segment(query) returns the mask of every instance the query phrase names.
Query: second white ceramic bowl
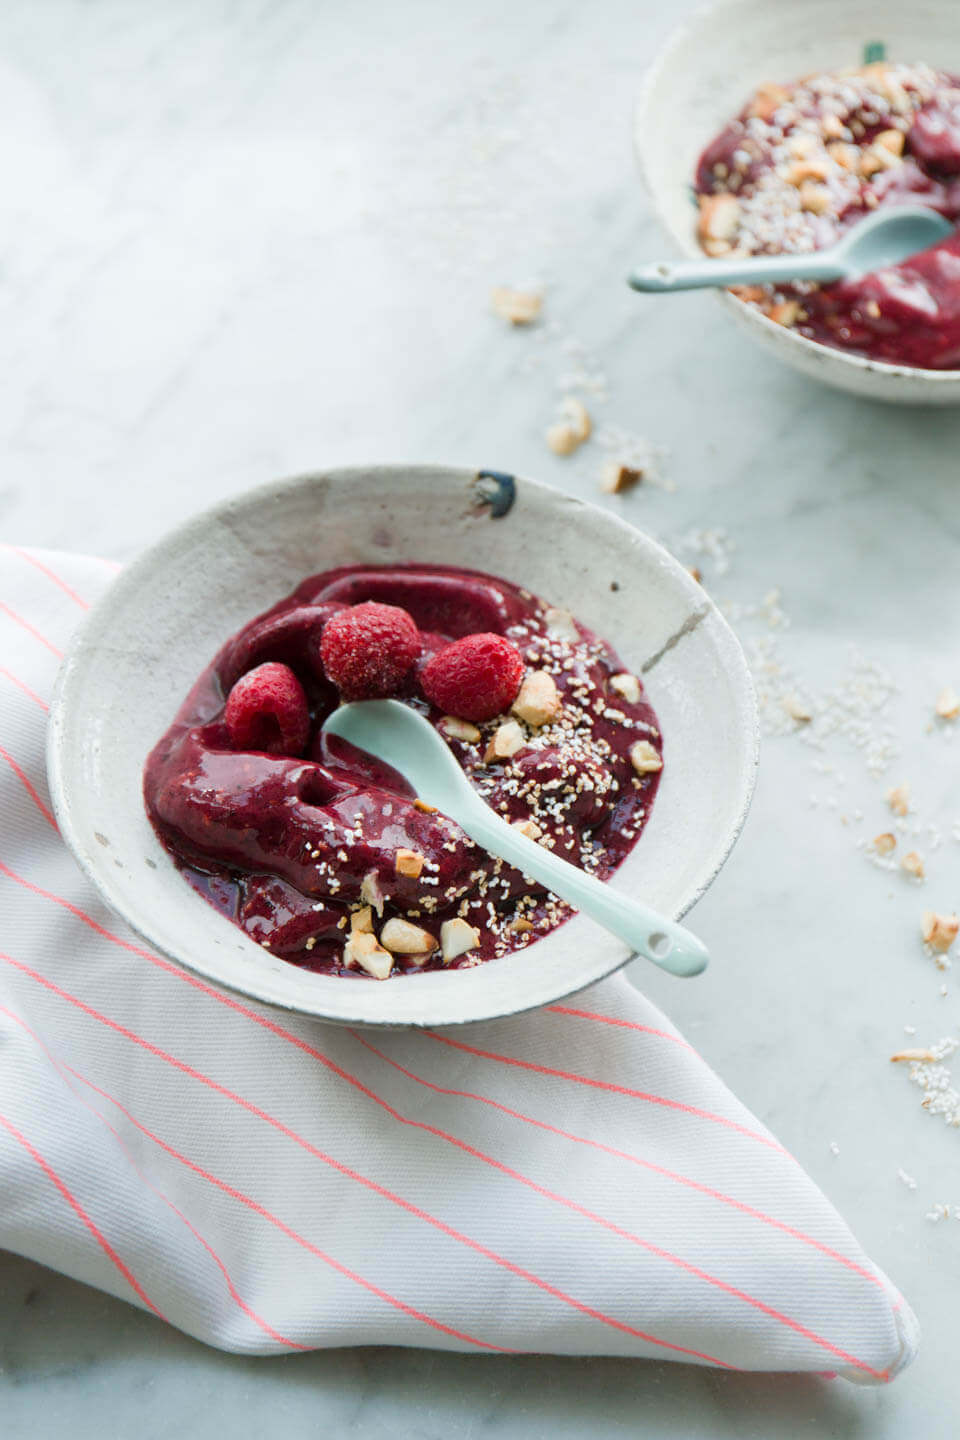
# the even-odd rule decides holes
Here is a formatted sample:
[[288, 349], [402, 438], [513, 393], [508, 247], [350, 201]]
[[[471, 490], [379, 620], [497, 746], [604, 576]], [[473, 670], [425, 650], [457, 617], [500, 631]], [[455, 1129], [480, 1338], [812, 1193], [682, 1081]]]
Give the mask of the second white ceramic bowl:
[[128, 566], [91, 614], [63, 663], [49, 729], [48, 770], [61, 833], [109, 904], [156, 948], [209, 979], [263, 1001], [332, 1021], [366, 1025], [442, 1025], [501, 1016], [549, 1002], [601, 978], [630, 958], [625, 945], [580, 915], [522, 951], [466, 971], [432, 972], [381, 982], [313, 974], [285, 962], [254, 943], [188, 886], [157, 839], [145, 813], [141, 788], [144, 761], [203, 668], [228, 637], [310, 574], [343, 564], [427, 562], [485, 570], [570, 607], [644, 677], [663, 729], [666, 765], [650, 824], [612, 883], [679, 917], [716, 875], [743, 822], [754, 779], [758, 729], [752, 688], [740, 646], [706, 593], [665, 550], [615, 516], [530, 481], [510, 481], [495, 491], [502, 505], [480, 504], [485, 483], [467, 470], [395, 466], [320, 473], [259, 489], [190, 520]]
[[[721, 0], [698, 13], [672, 36], [646, 75], [635, 115], [635, 145], [645, 183], [658, 217], [679, 250], [688, 256], [703, 258], [695, 234], [697, 212], [691, 189], [700, 152], [763, 82], [788, 82], [807, 73], [861, 63], [866, 44], [882, 42], [888, 59], [924, 62], [960, 74], [960, 30], [956, 0], [805, 0]], [[719, 292], [734, 318], [768, 351], [795, 369], [840, 389], [881, 401], [933, 405], [960, 404], [960, 370], [933, 371], [872, 361], [816, 343], [766, 318], [757, 309], [724, 292]]]

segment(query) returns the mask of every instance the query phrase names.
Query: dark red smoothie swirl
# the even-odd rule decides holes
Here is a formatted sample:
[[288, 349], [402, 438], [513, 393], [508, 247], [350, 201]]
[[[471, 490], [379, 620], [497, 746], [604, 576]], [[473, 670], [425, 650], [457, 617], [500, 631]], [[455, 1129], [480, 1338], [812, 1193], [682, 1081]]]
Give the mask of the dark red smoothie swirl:
[[[501, 715], [458, 736], [458, 727], [420, 696], [414, 674], [402, 699], [422, 712], [440, 729], [469, 778], [487, 801], [510, 821], [531, 823], [543, 845], [603, 879], [614, 871], [640, 835], [656, 793], [660, 771], [635, 766], [630, 750], [644, 740], [658, 764], [661, 744], [656, 718], [637, 681], [625, 671], [614, 651], [563, 610], [554, 609], [524, 590], [478, 572], [414, 567], [347, 567], [311, 577], [231, 639], [201, 676], [145, 765], [144, 796], [151, 822], [186, 879], [253, 939], [293, 963], [315, 971], [344, 974], [343, 950], [352, 914], [373, 901], [377, 929], [395, 916], [437, 935], [443, 922], [460, 916], [479, 931], [479, 945], [451, 964], [463, 967], [524, 947], [567, 919], [569, 908], [472, 843], [450, 819], [418, 808], [403, 777], [320, 731], [340, 697], [318, 668], [319, 641], [326, 620], [341, 607], [373, 600], [407, 609], [421, 631], [420, 667], [449, 641], [477, 632], [504, 634], [520, 652], [529, 670], [552, 675], [563, 705], [558, 717], [541, 727], [521, 722], [523, 744], [510, 758], [485, 760], [489, 739], [510, 716]], [[312, 734], [305, 757], [234, 750], [223, 718], [227, 694], [238, 678], [267, 661], [289, 665], [305, 688]], [[441, 967], [439, 950], [424, 962], [397, 954], [394, 973]], [[405, 874], [397, 858], [405, 850], [423, 858], [419, 875]]]

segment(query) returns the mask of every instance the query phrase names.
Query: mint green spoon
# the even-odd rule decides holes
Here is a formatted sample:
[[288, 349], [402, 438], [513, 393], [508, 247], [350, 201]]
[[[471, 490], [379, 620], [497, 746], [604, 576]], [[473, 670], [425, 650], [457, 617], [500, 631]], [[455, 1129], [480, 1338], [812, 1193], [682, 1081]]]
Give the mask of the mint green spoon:
[[814, 252], [771, 256], [744, 256], [727, 260], [709, 259], [681, 262], [657, 262], [635, 269], [628, 278], [631, 287], [642, 292], [663, 293], [699, 288], [812, 280], [826, 283], [867, 274], [902, 261], [947, 237], [953, 230], [953, 225], [938, 213], [926, 207], [904, 205], [877, 210], [849, 229], [834, 245]]
[[493, 811], [474, 789], [443, 739], [420, 714], [400, 702], [385, 700], [344, 704], [324, 724], [324, 733], [338, 736], [396, 769], [416, 790], [418, 797], [456, 821], [472, 840], [538, 881], [628, 944], [631, 949], [674, 975], [690, 976], [702, 973], [708, 962], [708, 952], [700, 940], [685, 928], [636, 899], [629, 898], [563, 860], [517, 830]]

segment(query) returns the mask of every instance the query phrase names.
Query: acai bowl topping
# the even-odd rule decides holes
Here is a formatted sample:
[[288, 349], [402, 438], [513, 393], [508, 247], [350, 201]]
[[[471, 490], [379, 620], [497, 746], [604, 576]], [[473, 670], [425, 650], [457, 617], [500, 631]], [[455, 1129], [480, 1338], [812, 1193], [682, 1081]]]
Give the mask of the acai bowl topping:
[[[698, 238], [709, 256], [808, 253], [832, 244], [849, 227], [880, 207], [905, 203], [927, 205], [954, 222], [960, 221], [960, 79], [924, 64], [880, 62], [807, 76], [791, 85], [763, 84], [741, 112], [704, 151], [697, 167]], [[786, 286], [743, 286], [733, 292], [780, 324], [820, 343], [878, 360], [932, 369], [960, 369], [960, 235], [955, 233], [917, 256], [868, 275], [824, 286], [808, 281]]]
[[639, 678], [565, 608], [548, 605], [527, 590], [477, 572], [427, 566], [353, 567], [312, 576], [228, 641], [197, 682], [145, 765], [144, 794], [150, 820], [187, 882], [269, 952], [310, 971], [379, 978], [440, 968], [468, 968], [530, 945], [568, 919], [570, 907], [468, 838], [455, 823], [418, 799], [402, 775], [321, 729], [340, 701], [393, 697], [427, 715], [485, 801], [534, 841], [601, 879], [608, 879], [636, 842], [649, 815], [663, 766], [660, 730]]

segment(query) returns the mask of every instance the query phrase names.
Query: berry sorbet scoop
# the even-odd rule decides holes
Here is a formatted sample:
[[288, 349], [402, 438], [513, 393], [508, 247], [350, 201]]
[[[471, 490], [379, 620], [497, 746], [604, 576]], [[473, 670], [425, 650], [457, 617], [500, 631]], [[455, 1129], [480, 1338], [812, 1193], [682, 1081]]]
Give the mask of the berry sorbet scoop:
[[635, 899], [629, 898], [565, 861], [522, 834], [493, 811], [471, 785], [445, 742], [428, 722], [410, 707], [389, 699], [345, 704], [331, 714], [324, 726], [324, 733], [339, 737], [393, 767], [415, 788], [418, 798], [456, 821], [472, 840], [540, 882], [629, 945], [631, 949], [672, 974], [686, 976], [698, 975], [708, 964], [708, 953], [701, 941], [688, 930]]

